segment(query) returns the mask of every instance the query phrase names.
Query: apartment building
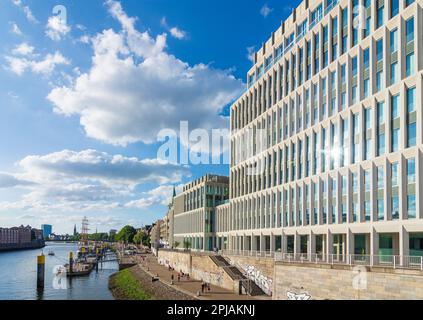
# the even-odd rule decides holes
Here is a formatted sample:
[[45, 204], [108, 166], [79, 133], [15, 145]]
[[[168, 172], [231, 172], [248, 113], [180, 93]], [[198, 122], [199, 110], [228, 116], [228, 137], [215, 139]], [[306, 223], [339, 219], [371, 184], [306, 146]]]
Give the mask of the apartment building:
[[[322, 259], [329, 256], [342, 260], [353, 255], [367, 256], [378, 261], [393, 256], [410, 257], [423, 255], [423, 130], [422, 126], [423, 64], [423, 1], [419, 0], [304, 0], [255, 54], [255, 63], [247, 75], [247, 91], [231, 106], [231, 141], [230, 204], [218, 208], [216, 229], [218, 249], [246, 252], [278, 253], [279, 257], [302, 255]], [[187, 214], [187, 224], [194, 220]]]
[[216, 207], [217, 207], [229, 201], [229, 177], [208, 174], [184, 186], [182, 193], [174, 197], [173, 204], [171, 210], [171, 228], [173, 236], [173, 245], [177, 242], [180, 247], [189, 247], [189, 249], [211, 251], [217, 247], [216, 236]]

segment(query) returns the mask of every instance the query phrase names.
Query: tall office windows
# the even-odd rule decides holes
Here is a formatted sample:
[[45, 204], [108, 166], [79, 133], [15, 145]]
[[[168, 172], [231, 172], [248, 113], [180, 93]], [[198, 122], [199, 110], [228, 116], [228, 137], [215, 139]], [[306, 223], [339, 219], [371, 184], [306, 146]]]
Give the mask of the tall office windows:
[[385, 120], [384, 103], [385, 102], [381, 101], [377, 103], [377, 156], [382, 156], [385, 152], [385, 129], [386, 131], [385, 124]]
[[331, 83], [331, 115], [335, 115], [338, 110], [337, 105], [337, 98], [336, 100], [337, 94], [337, 73], [338, 72], [334, 71], [330, 73]]
[[365, 134], [364, 153], [364, 160], [370, 160], [372, 156], [371, 152], [372, 148], [371, 144], [372, 132], [372, 130], [371, 109], [367, 108], [364, 112], [365, 120]]
[[328, 33], [328, 27], [327, 25], [323, 27], [323, 57], [322, 68], [323, 68], [327, 67], [329, 62], [328, 47], [329, 34]]
[[378, 166], [377, 169], [377, 208], [378, 220], [382, 222], [385, 218], [385, 206], [384, 202], [385, 182], [385, 173], [384, 166]]
[[384, 23], [384, 1], [386, 0], [376, 0], [376, 24], [377, 28], [380, 28]]
[[416, 175], [415, 162], [415, 158], [414, 158], [407, 159], [407, 213], [408, 219], [412, 219], [416, 218]]
[[341, 120], [342, 128], [342, 136], [341, 141], [342, 145], [341, 160], [341, 166], [347, 166], [349, 162], [348, 155], [348, 119], [343, 119]]
[[399, 174], [399, 166], [398, 162], [393, 162], [391, 165], [391, 214], [392, 220], [398, 220], [399, 218], [399, 209], [400, 211], [399, 202], [399, 183], [400, 179]]
[[367, 48], [363, 51], [363, 65], [364, 69], [363, 80], [363, 87], [364, 98], [366, 98], [369, 96], [370, 92], [370, 50], [371, 49]]
[[371, 16], [370, 12], [371, 4], [371, 0], [364, 0], [364, 5], [366, 10], [365, 17], [365, 27], [363, 31], [363, 38], [365, 38], [369, 36], [371, 31]]
[[343, 55], [348, 49], [348, 22], [349, 18], [348, 13], [348, 8], [346, 8], [342, 10], [342, 42], [341, 51]]
[[342, 64], [344, 65], [341, 65], [341, 107], [343, 111], [346, 108], [347, 104], [347, 96], [346, 91], [347, 87], [346, 72], [346, 64]]
[[332, 180], [331, 187], [332, 196], [331, 203], [331, 220], [332, 224], [334, 224], [338, 223], [338, 221], [337, 216], [338, 218], [337, 209], [337, 185], [336, 178], [330, 178], [331, 182]]
[[352, 122], [353, 128], [353, 133], [352, 140], [353, 138], [352, 145], [352, 163], [356, 163], [360, 161], [359, 156], [360, 136], [360, 132], [359, 119], [359, 114], [357, 113], [358, 114], [353, 114]]
[[405, 46], [406, 54], [406, 76], [408, 77], [414, 74], [415, 72], [415, 67], [414, 40], [414, 18], [410, 18], [410, 19], [406, 21], [406, 48]]
[[400, 132], [400, 123], [399, 102], [399, 95], [396, 95], [391, 97], [391, 152], [395, 152], [399, 150]]
[[358, 174], [357, 172], [353, 172], [352, 175], [352, 185], [353, 193], [352, 210], [352, 214], [353, 222], [355, 222], [359, 221], [359, 204], [358, 200], [359, 196], [359, 187]]
[[325, 77], [323, 78], [322, 79], [321, 85], [322, 93], [322, 99], [321, 110], [322, 118], [325, 120], [328, 114], [327, 109], [328, 86], [327, 88], [327, 78]]
[[396, 84], [399, 79], [398, 76], [399, 71], [397, 70], [399, 69], [398, 62], [398, 29], [396, 28], [390, 32], [390, 53], [391, 57], [390, 74], [390, 83], [391, 85]]
[[316, 33], [314, 36], [314, 55], [315, 59], [314, 64], [315, 62], [314, 69], [314, 74], [316, 74], [318, 73], [320, 69], [319, 68], [319, 52], [320, 40], [319, 33]]
[[352, 83], [351, 96], [352, 104], [355, 104], [357, 101], [358, 91], [358, 87], [357, 83], [358, 79], [358, 62], [357, 57], [353, 57], [351, 60], [352, 68]]
[[335, 61], [337, 59], [338, 53], [338, 18], [337, 16], [332, 19], [332, 54], [331, 61]]
[[366, 222], [371, 221], [371, 196], [370, 198], [371, 190], [371, 170], [365, 170], [364, 172], [364, 176], [365, 196], [364, 206], [365, 212], [365, 220]]
[[383, 61], [383, 37], [376, 42], [376, 90], [377, 92], [381, 91], [384, 87], [384, 79], [383, 72], [384, 68]]
[[347, 176], [342, 175], [344, 176], [341, 177], [342, 199], [342, 223], [346, 223], [347, 221], [348, 194], [347, 183]]
[[[352, 45], [353, 47], [358, 44], [359, 38], [359, 27], [353, 24], [352, 27]], [[353, 9], [352, 20], [355, 21], [358, 19], [359, 15], [359, 0], [353, 0], [352, 5]]]
[[390, 18], [392, 18], [396, 16], [399, 12], [399, 0], [390, 0], [391, 4], [390, 9], [391, 9]]
[[406, 118], [407, 116], [406, 122], [407, 120], [407, 148], [411, 147], [416, 146], [416, 123], [417, 117], [416, 113], [415, 98], [416, 94], [415, 93], [416, 90], [414, 86], [413, 88], [408, 88], [406, 92], [406, 97], [407, 113]]

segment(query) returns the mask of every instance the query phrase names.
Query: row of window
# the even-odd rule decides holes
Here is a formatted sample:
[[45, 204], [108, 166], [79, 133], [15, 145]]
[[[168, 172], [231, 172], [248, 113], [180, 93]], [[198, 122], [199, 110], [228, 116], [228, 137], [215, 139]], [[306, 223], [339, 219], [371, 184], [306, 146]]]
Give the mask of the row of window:
[[[385, 87], [398, 83], [400, 78], [407, 77], [415, 73], [415, 56], [414, 52], [415, 26], [415, 20], [412, 16], [406, 22], [400, 39], [398, 27], [389, 31], [390, 35], [386, 40], [382, 38], [372, 41], [372, 52], [376, 53], [376, 59], [371, 58], [370, 47], [360, 50], [360, 57], [351, 56], [347, 64], [340, 65], [338, 75], [336, 70], [331, 71], [328, 79], [321, 77], [318, 82], [312, 84], [312, 98], [310, 92], [306, 92], [305, 99], [316, 101], [317, 94], [321, 93], [324, 105], [324, 109], [328, 109], [326, 99], [330, 99], [330, 108], [334, 113], [339, 105], [343, 108], [367, 97], [373, 93], [379, 92]], [[276, 103], [286, 97], [297, 87], [297, 71], [301, 80], [298, 84], [302, 86], [304, 60], [303, 49], [299, 48], [300, 63], [297, 65], [295, 53], [292, 55], [292, 59], [288, 59], [242, 99], [238, 103], [232, 110], [232, 129], [241, 129], [262, 114]], [[307, 62], [307, 80], [311, 79], [311, 49], [308, 45], [306, 64]], [[405, 62], [405, 69], [400, 76], [399, 57], [401, 53]], [[370, 88], [370, 64], [375, 75], [373, 80], [374, 86]], [[386, 56], [390, 67], [385, 71], [384, 53], [386, 47]], [[319, 55], [315, 55], [315, 67], [318, 67]], [[404, 48], [399, 48], [399, 43], [405, 43]], [[346, 89], [351, 86], [349, 97]], [[359, 92], [358, 77], [360, 81], [361, 92]], [[347, 80], [347, 73], [349, 69], [348, 78], [352, 78], [351, 82]], [[319, 52], [317, 47], [313, 52]], [[294, 84], [292, 89], [290, 83]], [[320, 71], [316, 70], [316, 74]]]
[[[380, 221], [404, 219], [418, 219], [416, 208], [416, 158], [410, 158], [405, 161], [403, 169], [406, 178], [403, 185], [399, 171], [401, 164], [397, 162], [389, 163], [387, 168], [383, 165], [366, 170], [352, 171], [347, 175], [341, 175], [337, 178], [330, 177], [320, 178], [309, 184], [301, 183], [294, 187], [289, 186], [278, 192], [271, 191], [267, 194], [233, 203], [229, 229], [234, 230], [272, 228], [328, 224], [361, 223], [372, 221]], [[406, 212], [402, 212], [400, 205], [400, 185], [405, 192], [405, 208]]]
[[[362, 108], [360, 112], [350, 114], [344, 118], [336, 118], [326, 127], [320, 126], [314, 130], [307, 133], [302, 137], [284, 143], [270, 152], [259, 153], [258, 146], [261, 138], [256, 136], [257, 132], [252, 131], [243, 136], [243, 141], [235, 143], [232, 147], [235, 151], [241, 150], [242, 155], [238, 158], [245, 159], [258, 154], [254, 159], [249, 161], [243, 166], [239, 166], [231, 170], [231, 181], [232, 199], [241, 196], [292, 182], [342, 167], [373, 159], [388, 153], [394, 153], [406, 148], [416, 147], [417, 141], [416, 87], [410, 87], [405, 90], [405, 112], [403, 116], [400, 107], [400, 94], [390, 95], [389, 101], [377, 101], [373, 106]], [[266, 140], [261, 149], [265, 150], [267, 145]], [[401, 130], [403, 121], [405, 124], [405, 129]], [[406, 136], [401, 138], [401, 131]], [[268, 136], [266, 131], [264, 137]]]
[[[361, 3], [357, 0], [350, 1], [350, 10], [346, 7], [341, 10], [341, 18], [339, 22], [338, 16], [333, 17], [330, 22], [332, 43], [332, 55], [331, 60], [334, 61], [338, 54], [338, 30], [340, 26], [342, 32], [340, 34], [341, 39], [340, 54], [346, 53], [349, 46], [348, 35], [350, 29], [352, 36], [350, 40], [351, 48], [359, 43], [359, 28], [362, 28], [362, 40], [369, 36], [372, 30], [378, 29], [384, 25], [385, 21], [385, 0], [379, 0], [375, 1], [376, 18], [372, 20], [371, 11], [372, 0], [365, 0]], [[248, 89], [257, 81], [281, 58], [297, 43], [320, 22], [324, 15], [326, 15], [338, 4], [338, 0], [331, 1], [325, 1], [310, 13], [310, 24], [308, 18], [297, 24], [294, 32], [291, 33], [284, 37], [282, 44], [275, 49], [273, 55], [264, 59], [264, 63], [257, 67], [255, 71], [247, 77]], [[329, 36], [328, 25], [323, 25], [323, 32], [324, 54], [323, 64], [327, 64], [328, 59], [327, 46]], [[399, 0], [391, 0], [389, 19], [393, 18], [399, 14]], [[314, 37], [314, 50], [318, 51], [320, 44], [320, 36], [318, 31]], [[363, 18], [360, 14], [360, 3], [366, 8], [365, 21], [357, 20]], [[406, 8], [412, 4], [415, 0], [406, 0], [404, 4]], [[318, 58], [313, 72], [317, 73], [319, 68]], [[308, 54], [311, 50], [311, 45], [307, 45]], [[325, 4], [325, 9], [323, 15], [323, 4]], [[365, 24], [363, 29], [361, 23]], [[309, 59], [310, 54], [306, 55]], [[373, 28], [370, 26], [373, 22]]]

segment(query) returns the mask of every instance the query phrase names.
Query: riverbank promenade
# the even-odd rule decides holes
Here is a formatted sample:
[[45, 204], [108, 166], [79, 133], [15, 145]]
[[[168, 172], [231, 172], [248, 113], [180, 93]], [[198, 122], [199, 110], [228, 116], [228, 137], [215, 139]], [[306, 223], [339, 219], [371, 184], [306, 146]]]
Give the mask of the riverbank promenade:
[[[228, 290], [213, 285], [209, 285], [211, 290], [201, 294], [199, 297], [196, 292], [201, 291], [201, 281], [192, 279], [187, 279], [183, 276], [179, 282], [178, 279], [178, 271], [171, 271], [167, 268], [159, 264], [157, 259], [152, 253], [141, 257], [137, 257], [138, 265], [143, 271], [148, 273], [155, 277], [158, 277], [160, 281], [184, 293], [201, 300], [270, 300], [272, 297], [264, 296], [253, 297], [246, 295], [238, 295]], [[172, 274], [174, 283], [172, 286], [171, 282]]]

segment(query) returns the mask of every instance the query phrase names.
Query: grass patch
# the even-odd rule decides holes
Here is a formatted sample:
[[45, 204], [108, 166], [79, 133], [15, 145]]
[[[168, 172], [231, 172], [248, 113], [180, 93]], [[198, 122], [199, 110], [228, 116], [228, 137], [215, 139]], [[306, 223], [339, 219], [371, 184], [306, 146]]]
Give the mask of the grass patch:
[[127, 270], [123, 270], [112, 276], [110, 284], [111, 289], [115, 297], [122, 300], [150, 300], [153, 298], [151, 295], [144, 291], [140, 284], [129, 269], [125, 269]]

